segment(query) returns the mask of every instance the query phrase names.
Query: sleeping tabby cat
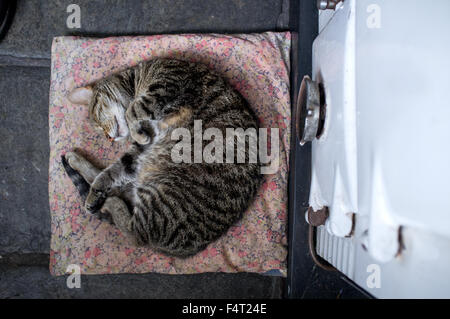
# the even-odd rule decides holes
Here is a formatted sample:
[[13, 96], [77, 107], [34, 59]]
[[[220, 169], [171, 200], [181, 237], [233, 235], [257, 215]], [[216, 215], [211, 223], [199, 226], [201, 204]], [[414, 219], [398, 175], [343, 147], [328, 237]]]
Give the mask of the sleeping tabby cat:
[[245, 147], [245, 163], [177, 163], [171, 160], [171, 150], [178, 140], [171, 140], [171, 134], [175, 128], [183, 127], [190, 130], [193, 144], [194, 120], [202, 120], [203, 129], [218, 128], [225, 136], [226, 128], [258, 129], [257, 120], [244, 98], [220, 77], [204, 65], [169, 59], [154, 59], [106, 78], [88, 87], [76, 89], [68, 96], [72, 102], [87, 105], [92, 119], [104, 132], [109, 139], [119, 140], [131, 136], [133, 143], [131, 147], [119, 160], [103, 170], [98, 169], [77, 152], [69, 152], [62, 158], [64, 167], [84, 199], [86, 210], [103, 218], [107, 218], [138, 245], [149, 245], [154, 249], [171, 256], [184, 257], [194, 255], [226, 232], [230, 226], [240, 219], [253, 200], [261, 183], [260, 164], [248, 161], [250, 149]]

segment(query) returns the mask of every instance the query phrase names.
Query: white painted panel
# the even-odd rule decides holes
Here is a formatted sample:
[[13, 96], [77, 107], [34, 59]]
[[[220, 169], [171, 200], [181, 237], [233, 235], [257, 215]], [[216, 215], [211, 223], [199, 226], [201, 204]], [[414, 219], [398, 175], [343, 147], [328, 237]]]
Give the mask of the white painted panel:
[[[313, 46], [313, 79], [323, 82], [327, 99], [327, 115], [324, 135], [312, 144], [312, 176], [310, 204], [316, 209], [326, 206], [330, 208], [330, 219], [326, 226], [318, 229], [317, 250], [320, 255], [376, 297], [399, 298], [450, 297], [450, 188], [447, 184], [450, 179], [450, 103], [447, 95], [450, 91], [450, 18], [450, 0], [425, 1], [417, 0], [347, 0], [333, 13], [321, 13], [319, 21], [321, 31]], [[367, 287], [368, 269], [372, 265], [380, 267], [381, 287]], [[349, 229], [349, 212], [356, 213], [355, 232], [353, 238], [343, 238]], [[400, 225], [405, 248], [398, 257]], [[363, 243], [368, 247], [368, 252], [361, 247]]]

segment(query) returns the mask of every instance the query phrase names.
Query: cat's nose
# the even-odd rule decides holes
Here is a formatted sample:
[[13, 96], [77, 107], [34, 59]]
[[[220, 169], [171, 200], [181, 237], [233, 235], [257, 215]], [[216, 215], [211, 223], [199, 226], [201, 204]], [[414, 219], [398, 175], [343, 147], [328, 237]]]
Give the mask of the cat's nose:
[[111, 142], [115, 141], [114, 140], [114, 137], [112, 137], [105, 131], [104, 130], [104, 134], [107, 139]]

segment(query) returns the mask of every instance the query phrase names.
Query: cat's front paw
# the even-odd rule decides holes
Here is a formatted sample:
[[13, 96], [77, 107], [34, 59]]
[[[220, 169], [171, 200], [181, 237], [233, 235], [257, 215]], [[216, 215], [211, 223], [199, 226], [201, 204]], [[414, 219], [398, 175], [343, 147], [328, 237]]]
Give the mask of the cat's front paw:
[[104, 191], [98, 190], [91, 187], [91, 188], [85, 202], [85, 208], [87, 212], [94, 214], [98, 212], [100, 212], [99, 211], [103, 205], [107, 197], [107, 193]]
[[149, 144], [151, 140], [150, 134], [146, 130], [147, 126], [149, 126], [145, 124], [148, 123], [150, 119], [148, 116], [142, 113], [142, 105], [134, 101], [127, 110], [125, 115], [131, 137], [135, 141], [140, 144], [143, 145]]
[[150, 143], [151, 139], [147, 133], [145, 132], [140, 124], [135, 124], [131, 126], [130, 125], [129, 130], [130, 134], [133, 140], [142, 145], [146, 145]]

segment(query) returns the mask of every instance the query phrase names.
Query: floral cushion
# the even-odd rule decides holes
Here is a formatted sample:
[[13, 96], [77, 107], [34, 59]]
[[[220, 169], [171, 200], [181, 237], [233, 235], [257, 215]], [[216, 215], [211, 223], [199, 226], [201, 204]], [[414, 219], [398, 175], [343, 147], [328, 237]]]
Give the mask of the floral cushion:
[[[50, 270], [53, 275], [64, 275], [70, 264], [80, 265], [82, 274], [137, 273], [153, 272], [173, 274], [185, 274], [205, 272], [250, 272], [263, 273], [275, 270], [286, 276], [287, 236], [287, 196], [290, 126], [291, 122], [289, 72], [290, 33], [267, 33], [230, 35], [208, 34], [165, 35], [129, 37], [114, 37], [102, 39], [71, 37], [58, 37], [53, 40], [49, 114], [50, 140], [49, 191], [52, 229]], [[280, 163], [278, 171], [271, 175], [265, 175], [265, 180], [254, 202], [239, 223], [234, 226], [221, 238], [196, 255], [187, 259], [170, 258], [145, 247], [134, 248], [115, 227], [85, 212], [78, 193], [63, 169], [60, 156], [74, 148], [82, 149], [98, 164], [105, 166], [118, 158], [127, 148], [126, 144], [111, 144], [104, 136], [97, 133], [88, 118], [88, 108], [68, 102], [67, 94], [76, 87], [83, 86], [125, 68], [130, 67], [154, 57], [171, 57], [184, 60], [202, 62], [223, 75], [245, 97], [260, 119], [261, 127], [279, 128]]]

